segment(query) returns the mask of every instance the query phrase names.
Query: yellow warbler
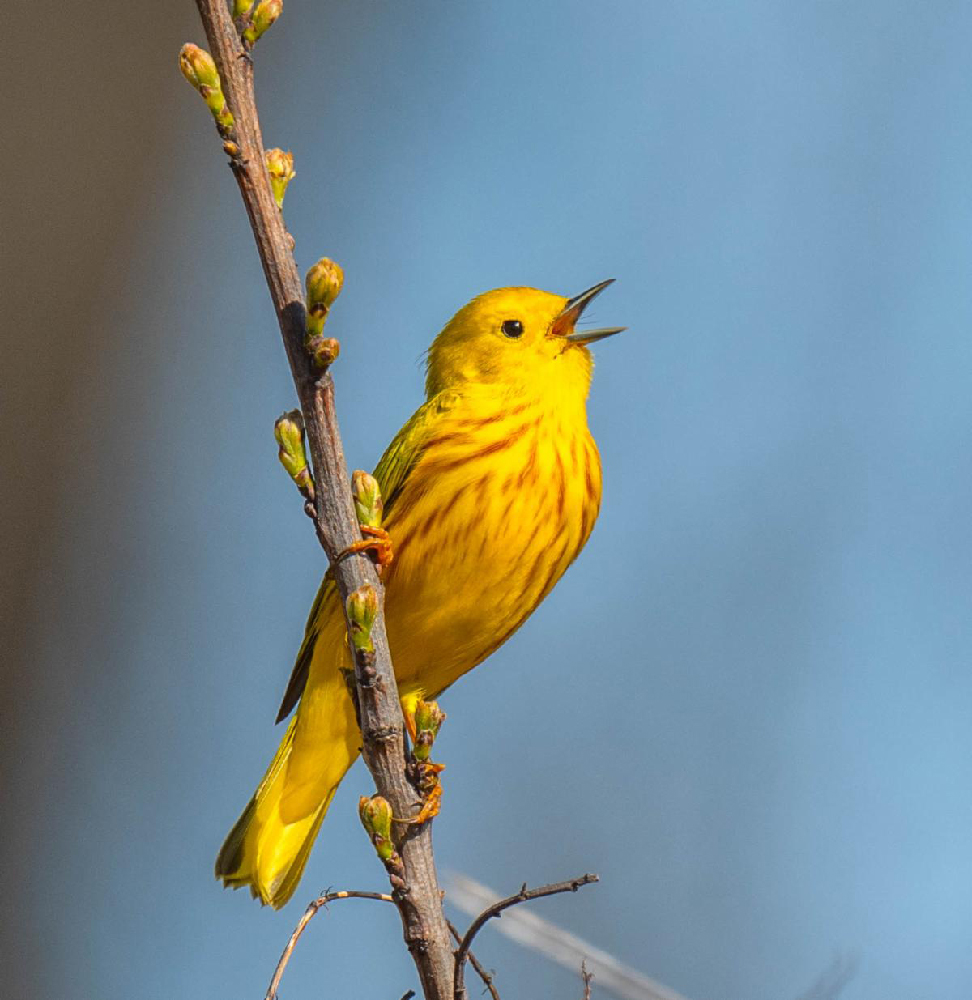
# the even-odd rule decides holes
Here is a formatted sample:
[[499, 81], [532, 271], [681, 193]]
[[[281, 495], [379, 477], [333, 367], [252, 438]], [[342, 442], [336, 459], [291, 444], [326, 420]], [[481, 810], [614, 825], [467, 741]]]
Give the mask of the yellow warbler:
[[[433, 698], [504, 643], [541, 602], [584, 546], [598, 514], [601, 492], [600, 460], [585, 417], [593, 364], [588, 344], [617, 332], [619, 328], [579, 331], [574, 326], [585, 307], [611, 281], [604, 281], [572, 299], [527, 287], [504, 288], [480, 295], [459, 311], [435, 340], [428, 354], [427, 400], [394, 438], [375, 471], [384, 503], [384, 523], [393, 543], [394, 559], [385, 571], [385, 622], [404, 710], [413, 714], [418, 699]], [[231, 887], [248, 886], [261, 901], [279, 908], [293, 895], [328, 806], [340, 781], [359, 754], [360, 734], [341, 668], [350, 667], [342, 609], [334, 581], [326, 577], [311, 611], [304, 640], [277, 721], [298, 707], [263, 781], [226, 840], [216, 862], [216, 875]]]

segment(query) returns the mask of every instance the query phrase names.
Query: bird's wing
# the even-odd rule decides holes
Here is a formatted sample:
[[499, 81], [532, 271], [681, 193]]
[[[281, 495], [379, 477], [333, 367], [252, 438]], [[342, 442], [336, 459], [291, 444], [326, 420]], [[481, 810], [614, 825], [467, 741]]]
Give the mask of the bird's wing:
[[433, 432], [440, 424], [444, 414], [454, 405], [454, 394], [440, 394], [422, 405], [401, 429], [383, 454], [374, 472], [380, 488], [383, 504], [383, 515], [386, 520], [409, 475], [420, 459]]
[[280, 705], [275, 722], [279, 723], [289, 716], [299, 701], [307, 682], [314, 648], [319, 632], [319, 623], [322, 609], [337, 599], [337, 588], [332, 573], [328, 570], [314, 600], [305, 629], [305, 635]]
[[[452, 393], [435, 396], [419, 408], [401, 429], [383, 454], [374, 473], [379, 485], [386, 520], [410, 473], [423, 454], [425, 446], [444, 415], [455, 404], [457, 397]], [[296, 706], [305, 688], [316, 642], [321, 630], [322, 620], [337, 599], [337, 586], [329, 569], [318, 592], [308, 618], [304, 637], [276, 719], [277, 723], [286, 718]]]

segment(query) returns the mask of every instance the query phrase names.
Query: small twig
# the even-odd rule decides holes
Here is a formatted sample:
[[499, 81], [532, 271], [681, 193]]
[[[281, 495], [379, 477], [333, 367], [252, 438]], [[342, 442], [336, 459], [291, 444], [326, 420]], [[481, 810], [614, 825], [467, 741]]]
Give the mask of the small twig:
[[353, 898], [367, 899], [394, 903], [393, 897], [386, 894], [363, 891], [341, 891], [322, 895], [310, 903], [298, 922], [284, 950], [278, 963], [266, 994], [265, 1000], [275, 1000], [280, 981], [294, 949], [299, 939], [309, 922], [321, 908], [338, 899]]
[[[467, 955], [469, 961], [489, 992], [493, 1000], [500, 1000], [499, 994], [493, 983], [493, 975], [486, 970], [470, 950]], [[447, 919], [446, 923], [457, 944], [461, 944], [461, 936], [458, 930], [452, 922]]]
[[584, 991], [582, 1000], [591, 1000], [591, 985], [594, 975], [587, 970], [586, 960], [583, 960], [581, 964], [581, 969], [580, 973], [584, 987]]
[[[622, 1000], [686, 1000], [685, 996], [631, 968], [603, 949], [542, 918], [527, 908], [517, 908], [507, 912], [497, 926], [499, 933], [543, 956], [575, 974], [582, 959], [597, 978], [601, 991], [606, 990]], [[455, 874], [448, 879], [448, 900], [469, 916], [476, 916], [483, 908], [499, 901], [499, 894], [464, 875]]]
[[412, 1000], [410, 999], [416, 996], [416, 995], [414, 990], [408, 990], [403, 996], [400, 1000]]
[[576, 892], [580, 887], [599, 881], [598, 875], [588, 873], [571, 880], [529, 889], [525, 882], [517, 894], [498, 901], [485, 909], [474, 921], [466, 933], [455, 955], [455, 983], [454, 994], [455, 1000], [465, 1000], [464, 978], [464, 964], [472, 942], [476, 935], [488, 920], [498, 916], [507, 908], [531, 900], [569, 891]]

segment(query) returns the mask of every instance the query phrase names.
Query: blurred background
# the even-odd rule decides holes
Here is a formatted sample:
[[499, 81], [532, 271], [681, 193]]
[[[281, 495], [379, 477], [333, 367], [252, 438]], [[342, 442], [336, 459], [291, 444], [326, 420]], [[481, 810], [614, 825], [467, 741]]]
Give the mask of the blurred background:
[[[799, 997], [838, 953], [861, 956], [847, 1000], [972, 996], [972, 612], [972, 290], [972, 116], [968, 3], [604, 0], [448, 4], [288, 0], [283, 18], [257, 46], [257, 80], [265, 139], [296, 154], [286, 213], [302, 269], [325, 253], [342, 262], [348, 279], [328, 328], [344, 345], [336, 375], [348, 463], [368, 469], [422, 397], [422, 353], [443, 322], [475, 292], [524, 283], [571, 295], [607, 276], [619, 279], [588, 318], [630, 329], [600, 348], [589, 416], [605, 461], [602, 518], [584, 555], [521, 633], [444, 697], [445, 808], [435, 827], [438, 863], [503, 891], [595, 870], [600, 886], [535, 904], [536, 910], [694, 1000], [781, 1000]], [[385, 883], [353, 810], [371, 783], [360, 763], [340, 790], [294, 903], [278, 915], [216, 885], [212, 859], [280, 738], [272, 722], [322, 567], [322, 556], [275, 454], [271, 423], [295, 398], [246, 218], [205, 109], [176, 69], [179, 45], [204, 38], [189, 0], [158, 16], [135, 4], [29, 5], [21, 0], [5, 16], [6, 171], [2, 415], [2, 919], [5, 995], [34, 998], [260, 997], [303, 905], [322, 888], [380, 888]], [[287, 971], [282, 997], [396, 998], [416, 983], [394, 911], [349, 901], [316, 918]], [[580, 980], [486, 929], [476, 947], [505, 999], [581, 996]]]

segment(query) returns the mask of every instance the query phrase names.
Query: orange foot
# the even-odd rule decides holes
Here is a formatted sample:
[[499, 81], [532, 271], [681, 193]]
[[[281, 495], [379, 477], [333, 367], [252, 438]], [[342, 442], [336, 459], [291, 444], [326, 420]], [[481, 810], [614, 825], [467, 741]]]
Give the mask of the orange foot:
[[416, 764], [420, 774], [417, 782], [419, 790], [423, 797], [422, 805], [418, 814], [408, 820], [413, 824], [423, 824], [438, 815], [441, 807], [442, 785], [438, 776], [444, 769], [446, 765], [439, 763], [425, 762]]
[[405, 723], [413, 745], [411, 767], [412, 780], [422, 797], [422, 805], [418, 814], [407, 821], [413, 824], [423, 824], [438, 815], [441, 805], [442, 787], [439, 775], [445, 768], [444, 764], [432, 762], [429, 758], [433, 743], [446, 714], [440, 711], [436, 702], [427, 702], [419, 698], [413, 705], [402, 705]]
[[391, 537], [385, 529], [362, 524], [359, 526], [362, 534], [367, 537], [363, 540], [353, 543], [341, 552], [338, 556], [338, 561], [350, 555], [367, 551], [373, 553], [378, 567], [380, 571], [390, 565], [394, 557]]

